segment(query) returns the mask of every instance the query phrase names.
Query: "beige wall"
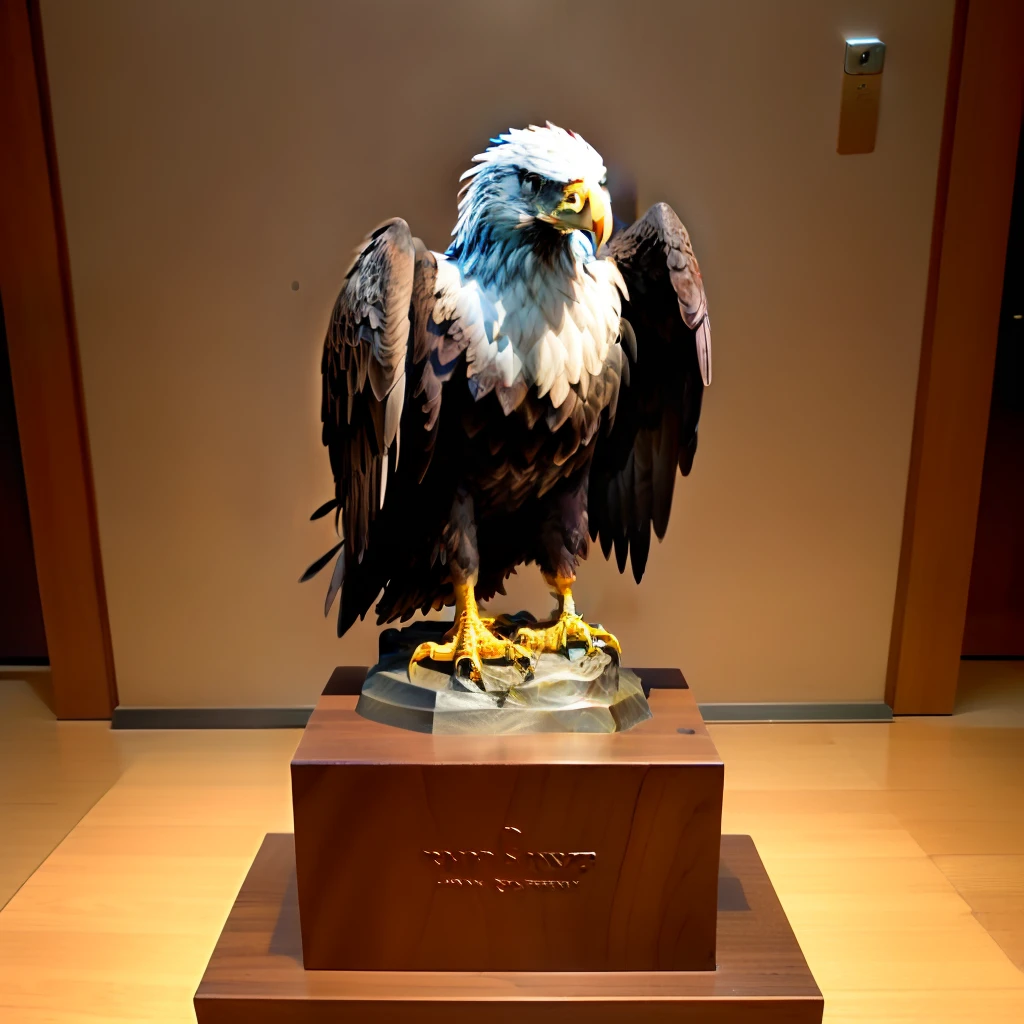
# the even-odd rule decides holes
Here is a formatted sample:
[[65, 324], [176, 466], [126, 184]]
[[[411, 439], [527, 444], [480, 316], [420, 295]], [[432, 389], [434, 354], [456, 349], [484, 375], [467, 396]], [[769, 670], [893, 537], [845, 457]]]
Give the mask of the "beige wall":
[[[298, 574], [331, 541], [331, 524], [306, 519], [332, 488], [318, 427], [318, 357], [325, 323], [352, 247], [378, 220], [400, 213], [434, 247], [443, 247], [454, 216], [456, 176], [491, 133], [545, 117], [575, 128], [638, 179], [642, 205], [665, 198], [690, 226], [705, 273], [714, 326], [715, 366], [694, 474], [679, 490], [667, 540], [654, 550], [641, 588], [596, 557], [584, 568], [577, 597], [584, 611], [618, 633], [633, 663], [680, 665], [703, 700], [874, 700], [882, 695], [907, 469], [953, 0], [728, 0], [724, 2], [381, 2], [371, 3], [43, 0], [43, 18], [73, 278], [110, 617], [121, 702], [130, 705], [286, 705], [312, 702], [332, 666], [372, 658], [377, 627], [366, 623], [339, 642], [322, 616], [323, 585], [296, 586]], [[834, 153], [844, 35], [878, 33], [889, 45], [877, 152], [841, 158]], [[507, 604], [547, 610], [543, 588], [528, 570]]]

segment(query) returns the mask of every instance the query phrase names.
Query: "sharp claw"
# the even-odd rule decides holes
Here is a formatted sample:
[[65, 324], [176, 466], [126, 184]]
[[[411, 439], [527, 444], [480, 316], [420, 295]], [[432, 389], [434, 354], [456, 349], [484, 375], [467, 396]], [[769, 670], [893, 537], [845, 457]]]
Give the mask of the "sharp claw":
[[617, 638], [603, 629], [599, 629], [594, 632], [594, 639], [602, 642], [604, 646], [614, 649], [620, 654], [622, 653], [621, 647]]
[[516, 666], [519, 671], [525, 676], [529, 674], [532, 670], [532, 663], [531, 652], [525, 647], [512, 642], [506, 650], [506, 659]]
[[600, 628], [591, 628], [589, 624], [577, 615], [561, 617], [547, 627], [532, 629], [522, 626], [515, 634], [513, 641], [524, 645], [534, 651], [549, 651], [567, 656], [571, 639], [585, 642], [588, 655], [596, 649], [598, 640], [607, 647], [611, 647], [621, 654], [621, 649], [616, 638]]
[[452, 659], [455, 653], [455, 643], [451, 642], [441, 644], [431, 641], [425, 641], [416, 648], [410, 658], [410, 662], [419, 662], [425, 660], [447, 661]]
[[454, 668], [454, 674], [462, 678], [475, 682], [481, 682], [481, 668], [478, 662], [471, 655], [462, 655], [456, 662]]

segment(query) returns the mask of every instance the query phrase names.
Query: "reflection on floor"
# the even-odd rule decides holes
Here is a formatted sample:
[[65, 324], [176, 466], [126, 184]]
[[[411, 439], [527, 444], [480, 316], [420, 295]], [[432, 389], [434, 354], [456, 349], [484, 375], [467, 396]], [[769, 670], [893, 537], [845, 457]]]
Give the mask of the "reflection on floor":
[[[823, 993], [828, 1022], [1018, 1022], [1024, 1019], [1024, 971], [1019, 970], [1024, 939], [1024, 824], [1020, 812], [1024, 762], [1024, 722], [1016, 717], [1024, 701], [1024, 679], [1015, 667], [968, 663], [962, 714], [951, 718], [907, 719], [872, 725], [718, 725], [711, 730], [727, 765], [725, 829], [752, 833]], [[230, 905], [265, 832], [291, 829], [287, 763], [299, 736], [294, 731], [123, 733], [97, 732], [92, 756], [122, 766], [119, 778], [0, 913], [0, 1019], [5, 1022], [192, 1021], [191, 997]], [[51, 766], [64, 741], [43, 739], [0, 747], [0, 771], [8, 798]], [[82, 759], [67, 761], [69, 778], [84, 771]], [[48, 723], [57, 737], [77, 728]]]
[[46, 673], [5, 671], [0, 678], [0, 908], [5, 904], [119, 776], [121, 767], [116, 746], [111, 741], [107, 722], [58, 723], [38, 692], [38, 682], [45, 681]]
[[[964, 788], [951, 795], [950, 813], [955, 809], [962, 828], [947, 828], [945, 833], [924, 832], [914, 837], [933, 855], [933, 860], [972, 909], [976, 917], [1018, 967], [1024, 970], [1024, 749], [1024, 660], [1008, 661], [963, 661], [958, 686], [956, 720], [959, 727], [974, 727], [981, 734], [973, 749], [992, 744], [984, 761], [994, 769], [993, 787], [981, 801]], [[1008, 784], [1005, 802], [997, 798], [1003, 783]]]

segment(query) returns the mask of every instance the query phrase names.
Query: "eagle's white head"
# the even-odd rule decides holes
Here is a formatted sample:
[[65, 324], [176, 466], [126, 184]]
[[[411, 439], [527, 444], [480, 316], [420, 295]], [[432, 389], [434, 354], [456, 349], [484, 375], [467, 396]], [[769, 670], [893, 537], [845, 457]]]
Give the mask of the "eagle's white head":
[[[609, 238], [612, 228], [611, 200], [606, 187], [606, 170], [600, 154], [579, 135], [550, 124], [512, 130], [493, 139], [491, 147], [473, 158], [473, 166], [461, 176], [465, 183], [460, 194], [459, 215], [449, 252], [466, 270], [485, 279], [496, 275], [525, 246], [541, 256], [572, 248], [583, 258], [592, 257]], [[592, 240], [583, 248], [575, 232], [585, 232]]]

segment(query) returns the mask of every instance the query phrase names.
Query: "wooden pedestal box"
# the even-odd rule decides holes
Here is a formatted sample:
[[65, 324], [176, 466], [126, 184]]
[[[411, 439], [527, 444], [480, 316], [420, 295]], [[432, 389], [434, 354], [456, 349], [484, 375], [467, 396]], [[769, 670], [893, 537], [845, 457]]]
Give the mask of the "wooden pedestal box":
[[650, 690], [653, 718], [625, 733], [608, 735], [442, 736], [401, 731], [356, 716], [353, 697], [326, 691], [314, 711], [292, 762], [297, 892], [305, 969], [328, 971], [674, 972], [714, 970], [723, 765], [679, 673], [647, 677], [681, 688]]
[[268, 835], [230, 913], [194, 1001], [199, 1024], [324, 1024], [338, 1019], [362, 1024], [613, 1024], [622, 1020], [644, 1024], [821, 1024], [824, 1004], [752, 843], [747, 836], [720, 836], [723, 766], [682, 677], [675, 670], [639, 670], [655, 716], [627, 733], [609, 735], [443, 736], [406, 732], [365, 720], [354, 713], [363, 669], [337, 670], [310, 720], [292, 763], [295, 835]]

